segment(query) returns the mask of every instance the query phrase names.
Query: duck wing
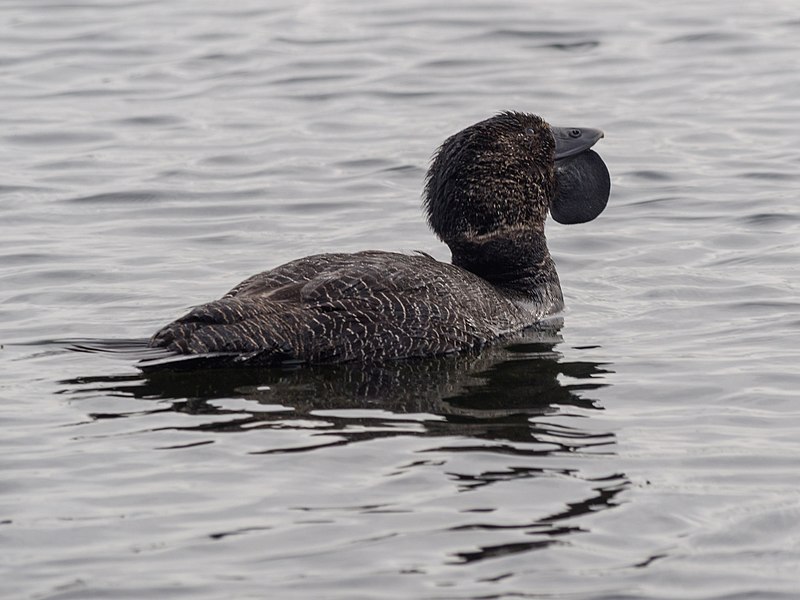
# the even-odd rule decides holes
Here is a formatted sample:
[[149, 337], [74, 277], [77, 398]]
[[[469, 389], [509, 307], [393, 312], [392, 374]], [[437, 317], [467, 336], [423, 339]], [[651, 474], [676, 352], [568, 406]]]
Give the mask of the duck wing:
[[158, 332], [151, 340], [151, 345], [164, 347], [183, 354], [223, 353], [237, 355], [239, 361], [251, 364], [273, 364], [288, 361], [323, 363], [357, 360], [378, 360], [437, 355], [478, 347], [506, 332], [517, 330], [529, 324], [520, 310], [485, 281], [463, 269], [439, 262], [426, 255], [408, 255], [385, 252], [362, 252], [354, 254], [324, 254], [299, 259], [245, 280], [222, 298], [196, 308]]

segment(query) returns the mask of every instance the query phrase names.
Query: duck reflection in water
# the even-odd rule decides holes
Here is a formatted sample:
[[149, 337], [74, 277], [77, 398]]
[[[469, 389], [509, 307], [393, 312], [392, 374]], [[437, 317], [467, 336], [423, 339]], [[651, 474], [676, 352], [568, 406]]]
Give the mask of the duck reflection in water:
[[[277, 454], [322, 451], [326, 448], [397, 436], [424, 436], [434, 442], [426, 452], [449, 455], [477, 452], [501, 455], [499, 466], [476, 472], [454, 472], [449, 467], [448, 474], [462, 492], [513, 480], [555, 476], [586, 481], [578, 498], [567, 502], [564, 509], [518, 524], [500, 524], [476, 514], [476, 521], [453, 529], [475, 531], [504, 529], [519, 530], [532, 537], [522, 542], [480, 545], [451, 556], [457, 562], [472, 562], [501, 555], [528, 551], [563, 541], [565, 536], [583, 530], [575, 521], [578, 516], [616, 506], [616, 496], [630, 484], [624, 475], [616, 473], [595, 479], [582, 475], [580, 466], [568, 466], [584, 455], [613, 455], [614, 434], [593, 429], [590, 414], [603, 408], [587, 394], [607, 385], [603, 376], [611, 372], [608, 364], [589, 361], [566, 361], [558, 350], [560, 319], [527, 330], [502, 346], [435, 359], [394, 362], [369, 366], [350, 364], [288, 369], [246, 369], [146, 370], [140, 374], [78, 378], [63, 382], [74, 398], [93, 398], [99, 394], [137, 398], [156, 405], [150, 410], [122, 413], [91, 413], [95, 420], [176, 412], [193, 415], [196, 422], [172, 428], [179, 431], [207, 432], [209, 439], [187, 445], [211, 444], [218, 434], [291, 429], [308, 431], [301, 445], [258, 448], [252, 454]], [[73, 349], [97, 352], [103, 343], [73, 343]], [[264, 446], [276, 443], [270, 436], [264, 435]], [[117, 356], [129, 361], [130, 353], [122, 351]], [[560, 457], [558, 461], [555, 467], [548, 457]]]
[[[314, 430], [324, 440], [326, 432], [335, 433], [335, 440], [303, 448], [275, 449], [266, 452], [287, 452], [409, 433], [407, 428], [383, 426], [389, 421], [396, 426], [403, 422], [424, 423], [424, 429], [414, 428], [413, 434], [429, 436], [467, 436], [480, 439], [513, 442], [532, 442], [539, 433], [548, 435], [548, 454], [552, 451], [553, 435], [560, 440], [560, 450], [575, 451], [589, 447], [613, 444], [612, 436], [536, 423], [536, 417], [559, 414], [565, 406], [601, 410], [596, 402], [583, 393], [606, 386], [602, 376], [609, 371], [606, 364], [591, 362], [565, 362], [555, 346], [561, 342], [559, 318], [522, 332], [505, 344], [478, 352], [428, 359], [368, 365], [347, 364], [289, 369], [209, 369], [192, 361], [193, 370], [145, 369], [142, 374], [101, 377], [85, 377], [67, 381], [75, 395], [104, 392], [160, 402], [171, 401], [147, 413], [173, 411], [198, 415], [223, 415], [234, 417], [223, 422], [211, 421], [189, 425], [181, 429], [227, 432], [274, 427], [286, 428], [286, 421], [314, 422]], [[235, 397], [257, 403], [252, 410], [209, 401]], [[72, 349], [107, 352], [102, 343], [73, 343]], [[127, 415], [92, 413], [94, 419], [115, 418]], [[356, 423], [365, 427], [354, 432], [346, 427]], [[113, 350], [126, 358], [131, 355], [118, 347]]]

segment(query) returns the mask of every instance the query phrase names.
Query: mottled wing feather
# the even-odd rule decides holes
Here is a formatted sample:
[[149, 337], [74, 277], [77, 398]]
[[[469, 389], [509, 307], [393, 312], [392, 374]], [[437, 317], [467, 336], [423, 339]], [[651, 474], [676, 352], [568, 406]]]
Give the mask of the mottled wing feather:
[[[244, 281], [221, 299], [196, 308], [155, 335], [152, 344], [191, 354], [218, 352], [242, 354], [254, 362], [272, 363], [290, 359], [319, 363], [435, 355], [477, 347], [505, 332], [518, 329], [527, 324], [521, 311], [480, 278], [460, 269], [425, 256], [412, 256], [382, 252], [363, 252], [355, 254], [316, 255], [292, 262]], [[457, 308], [463, 305], [465, 288], [470, 292], [470, 309], [466, 315]]]
[[332, 265], [337, 265], [342, 263], [347, 254], [329, 254], [325, 255], [316, 255], [296, 260], [267, 271], [257, 274], [243, 281], [227, 293], [224, 298], [234, 297], [271, 295], [285, 290], [298, 288], [318, 275], [330, 269]]

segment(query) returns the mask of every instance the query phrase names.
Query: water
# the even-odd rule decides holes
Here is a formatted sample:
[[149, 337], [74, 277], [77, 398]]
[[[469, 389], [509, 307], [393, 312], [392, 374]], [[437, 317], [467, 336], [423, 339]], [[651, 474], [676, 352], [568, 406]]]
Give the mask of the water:
[[[11, 598], [417, 598], [720, 599], [796, 597], [800, 559], [799, 242], [800, 7], [791, 0], [753, 3], [529, 2], [279, 2], [10, 0], [0, 5], [0, 419], [3, 423], [0, 495], [0, 596]], [[612, 199], [601, 219], [579, 227], [547, 226], [568, 306], [561, 331], [544, 331], [482, 354], [364, 371], [356, 367], [264, 372], [141, 374], [127, 353], [76, 353], [54, 339], [142, 338], [194, 305], [217, 297], [248, 275], [303, 255], [332, 250], [424, 250], [445, 261], [449, 254], [425, 227], [418, 202], [430, 154], [446, 136], [503, 108], [537, 112], [556, 125], [601, 127], [607, 136], [597, 147], [613, 175]]]

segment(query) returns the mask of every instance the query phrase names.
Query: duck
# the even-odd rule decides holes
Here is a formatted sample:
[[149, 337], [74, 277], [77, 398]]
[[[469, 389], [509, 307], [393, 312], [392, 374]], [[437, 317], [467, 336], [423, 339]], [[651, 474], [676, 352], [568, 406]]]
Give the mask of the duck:
[[264, 366], [358, 362], [369, 363], [439, 356], [478, 350], [532, 326], [564, 309], [562, 287], [545, 239], [545, 222], [549, 213], [560, 224], [581, 224], [595, 219], [607, 206], [611, 185], [608, 168], [592, 148], [605, 135], [600, 129], [554, 127], [535, 114], [506, 110], [463, 129], [446, 139], [435, 153], [425, 179], [422, 205], [430, 229], [451, 249], [451, 263], [439, 261], [424, 252], [406, 253], [371, 250], [352, 253], [323, 253], [297, 259], [244, 280], [219, 299], [198, 306], [156, 332], [147, 343], [172, 355], [216, 357], [231, 365]]

